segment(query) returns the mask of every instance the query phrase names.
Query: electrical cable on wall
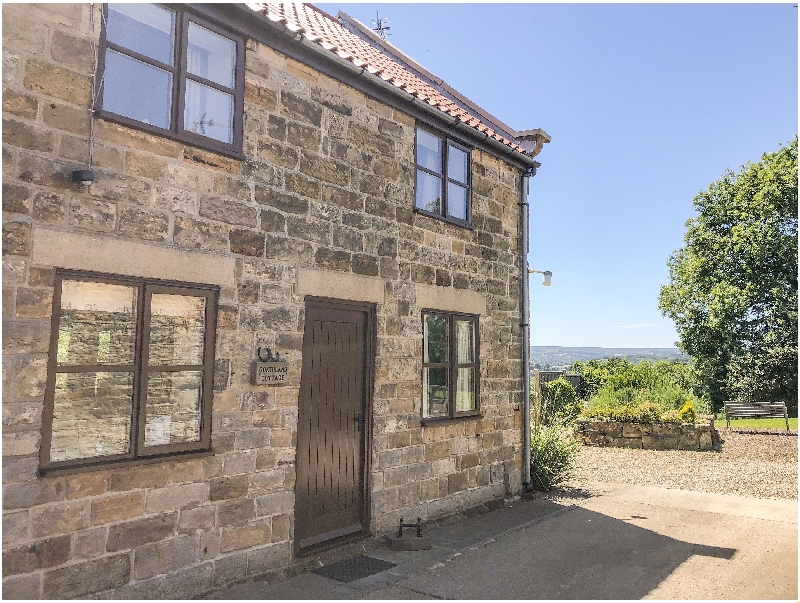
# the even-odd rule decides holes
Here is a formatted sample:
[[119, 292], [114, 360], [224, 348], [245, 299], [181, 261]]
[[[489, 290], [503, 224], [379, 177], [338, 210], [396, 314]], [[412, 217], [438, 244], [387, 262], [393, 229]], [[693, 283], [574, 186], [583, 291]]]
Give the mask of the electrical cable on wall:
[[[83, 170], [74, 170], [72, 174], [72, 178], [74, 182], [79, 183], [85, 186], [89, 186], [94, 180], [94, 173], [92, 169], [94, 149], [95, 108], [102, 84], [102, 76], [99, 83], [97, 81], [97, 75], [99, 63], [99, 54], [96, 36], [95, 19], [95, 5], [93, 2], [90, 6], [90, 15], [89, 26], [90, 42], [92, 50], [92, 72], [91, 76], [92, 96], [89, 111], [89, 123], [88, 156], [87, 169]], [[101, 16], [104, 17], [101, 8]]]

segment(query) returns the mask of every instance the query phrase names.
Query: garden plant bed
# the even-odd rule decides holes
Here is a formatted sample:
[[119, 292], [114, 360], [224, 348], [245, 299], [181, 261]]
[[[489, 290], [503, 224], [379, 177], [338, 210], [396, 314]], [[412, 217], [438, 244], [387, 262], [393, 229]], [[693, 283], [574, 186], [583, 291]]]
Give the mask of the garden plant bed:
[[656, 450], [712, 450], [719, 437], [715, 434], [713, 417], [699, 417], [697, 423], [665, 423], [647, 424], [620, 422], [608, 420], [578, 419], [576, 428], [585, 445], [651, 449]]

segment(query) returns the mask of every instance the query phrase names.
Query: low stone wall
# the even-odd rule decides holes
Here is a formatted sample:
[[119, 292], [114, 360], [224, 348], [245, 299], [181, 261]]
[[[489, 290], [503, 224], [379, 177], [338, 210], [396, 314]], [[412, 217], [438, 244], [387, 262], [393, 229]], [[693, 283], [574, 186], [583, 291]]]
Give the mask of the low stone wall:
[[646, 424], [580, 419], [577, 423], [577, 429], [585, 445], [606, 446], [667, 450], [713, 450], [718, 439], [715, 429], [713, 417], [701, 417], [696, 424], [687, 423], [679, 424]]

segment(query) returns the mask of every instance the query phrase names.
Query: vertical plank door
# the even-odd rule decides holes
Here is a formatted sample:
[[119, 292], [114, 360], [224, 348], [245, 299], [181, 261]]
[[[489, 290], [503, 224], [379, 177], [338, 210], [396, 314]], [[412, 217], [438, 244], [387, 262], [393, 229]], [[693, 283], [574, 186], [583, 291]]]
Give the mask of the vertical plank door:
[[341, 303], [308, 300], [306, 308], [298, 423], [295, 536], [299, 551], [330, 540], [363, 531], [367, 528], [364, 494], [364, 463], [366, 426], [366, 384], [369, 310]]

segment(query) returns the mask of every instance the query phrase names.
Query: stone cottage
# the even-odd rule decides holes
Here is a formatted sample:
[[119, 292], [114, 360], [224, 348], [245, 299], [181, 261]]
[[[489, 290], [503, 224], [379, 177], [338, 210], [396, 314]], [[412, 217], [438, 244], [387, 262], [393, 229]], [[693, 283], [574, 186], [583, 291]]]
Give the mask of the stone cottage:
[[541, 130], [514, 131], [347, 15], [332, 16], [308, 4], [175, 4], [3, 4], [3, 530], [3, 594], [4, 598], [188, 597], [217, 585], [289, 566], [303, 556], [351, 538], [393, 530], [400, 516], [432, 519], [521, 491], [523, 480], [524, 284], [527, 180], [539, 164], [533, 159], [550, 137]]

